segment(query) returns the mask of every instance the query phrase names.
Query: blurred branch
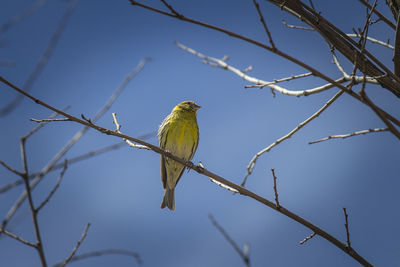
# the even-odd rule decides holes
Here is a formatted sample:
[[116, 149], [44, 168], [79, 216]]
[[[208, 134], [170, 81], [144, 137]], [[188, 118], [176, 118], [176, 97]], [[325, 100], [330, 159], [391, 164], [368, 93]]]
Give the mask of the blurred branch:
[[229, 235], [222, 226], [218, 224], [218, 223], [215, 219], [212, 214], [209, 214], [209, 218], [212, 223], [224, 237], [232, 246], [236, 252], [237, 252], [244, 262], [248, 267], [250, 266], [250, 259], [247, 250], [247, 254], [245, 254], [244, 250], [243, 252], [240, 248], [236, 243]]
[[45, 0], [36, 0], [31, 6], [24, 10], [20, 13], [7, 20], [6, 22], [1, 25], [0, 26], [0, 35], [4, 33], [8, 30], [14, 25], [18, 23], [20, 21], [25, 17], [33, 13], [43, 6], [43, 4], [47, 1]]
[[269, 152], [272, 148], [276, 146], [285, 140], [288, 139], [295, 133], [303, 127], [314, 119], [316, 118], [325, 110], [337, 99], [343, 94], [342, 90], [338, 92], [330, 99], [316, 112], [298, 125], [291, 131], [268, 146], [260, 151], [252, 158], [247, 167], [247, 172], [241, 184], [244, 187], [246, 183], [247, 179], [252, 173], [255, 166], [256, 162], [260, 156], [267, 152]]
[[[79, 0], [69, 0], [68, 7], [60, 22], [45, 51], [32, 72], [27, 79], [22, 87], [24, 91], [29, 91], [32, 87], [34, 83], [40, 75], [48, 62], [54, 51], [56, 47], [60, 37], [66, 26], [69, 18], [73, 12], [78, 1]], [[4, 107], [0, 109], [0, 117], [8, 115], [11, 111], [15, 109], [21, 101], [23, 97], [22, 95], [18, 94], [15, 98]]]
[[[85, 253], [75, 256], [72, 257], [69, 262], [72, 263], [72, 262], [81, 260], [93, 257], [108, 255], [124, 255], [133, 257], [137, 262], [139, 265], [142, 264], [142, 261], [139, 254], [138, 253], [127, 250], [119, 249], [104, 249], [106, 250], [102, 250], [86, 253]], [[58, 264], [53, 265], [53, 267], [61, 267], [63, 263], [56, 263]]]
[[88, 223], [85, 228], [80, 239], [76, 244], [69, 256], [61, 263], [61, 267], [63, 267], [70, 262], [73, 257], [75, 254], [77, 250], [80, 246], [82, 242], [83, 242], [87, 235], [88, 230], [91, 225], [91, 223]]
[[[103, 147], [99, 149], [93, 150], [75, 157], [68, 159], [68, 165], [70, 165], [96, 156], [105, 153], [115, 150], [116, 150], [122, 147], [126, 147], [126, 143], [124, 142], [120, 142], [115, 144]], [[0, 187], [0, 194], [4, 193], [12, 188], [17, 186], [23, 184], [23, 180], [16, 180], [16, 181], [8, 184], [2, 187]], [[149, 133], [138, 136], [137, 138], [139, 139], [146, 140], [149, 138], [153, 137], [158, 133], [154, 132]], [[53, 166], [49, 172], [51, 172], [59, 169], [64, 167], [64, 163], [58, 163]], [[40, 172], [38, 173], [33, 173], [29, 175], [29, 178], [32, 179], [36, 177], [36, 176], [40, 174]]]
[[[73, 136], [68, 142], [50, 161], [39, 173], [33, 180], [30, 186], [32, 190], [53, 167], [69, 150], [74, 144], [78, 142], [81, 137], [91, 128], [87, 125], [84, 127]], [[128, 84], [130, 80], [138, 74], [144, 67], [149, 58], [143, 58], [138, 64], [125, 78], [121, 84], [110, 97], [105, 104], [96, 114], [92, 122], [96, 122], [104, 113], [108, 111], [111, 106], [124, 89]], [[25, 200], [27, 196], [27, 192], [23, 192], [11, 208], [2, 222], [0, 227], [5, 229], [8, 223], [12, 217]], [[24, 91], [18, 88], [18, 89], [13, 88], [20, 92], [24, 92], [25, 96], [29, 95]], [[7, 84], [6, 80], [0, 77], [0, 81]], [[62, 115], [66, 113], [60, 110]], [[55, 110], [50, 108], [50, 110], [56, 111]]]
[[342, 138], [343, 139], [359, 135], [364, 135], [370, 133], [387, 131], [390, 129], [386, 128], [376, 128], [374, 129], [370, 129], [353, 132], [348, 134], [336, 135], [327, 136], [327, 137], [313, 141], [310, 141], [309, 144], [313, 144], [325, 141], [332, 139]]
[[3, 233], [8, 236], [26, 245], [30, 246], [34, 248], [37, 248], [37, 245], [25, 240], [18, 236], [5, 230], [1, 228], [0, 229], [0, 233]]
[[91, 122], [77, 118], [50, 105], [36, 98], [0, 77], [0, 81], [6, 84], [15, 90], [29, 98], [36, 103], [48, 109], [55, 111], [77, 123], [81, 124], [94, 129], [104, 134], [110, 135], [121, 138], [124, 138], [148, 147], [155, 152], [171, 159], [203, 175], [211, 178], [227, 186], [237, 190], [240, 194], [251, 198], [286, 216], [308, 228], [336, 246], [357, 261], [366, 266], [373, 266], [353, 249], [349, 250], [346, 245], [327, 232], [299, 216], [288, 210], [282, 206], [278, 207], [272, 202], [256, 194], [251, 191], [228, 180], [200, 166], [196, 166], [193, 162], [184, 160], [156, 146], [139, 139], [131, 137], [97, 125]]

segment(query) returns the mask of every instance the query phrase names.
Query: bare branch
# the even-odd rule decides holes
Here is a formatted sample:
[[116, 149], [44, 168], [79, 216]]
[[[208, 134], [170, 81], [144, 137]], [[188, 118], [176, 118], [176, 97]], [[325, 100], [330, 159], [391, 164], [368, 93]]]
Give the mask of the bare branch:
[[[147, 147], [142, 145], [138, 145], [132, 142], [127, 139], [122, 139], [131, 147], [142, 149], [146, 149], [149, 150], [151, 149]], [[117, 129], [116, 130], [117, 133], [121, 133], [120, 129], [121, 127], [121, 126], [118, 122], [116, 117], [116, 113], [112, 113], [113, 118], [113, 122], [116, 126]]]
[[349, 231], [348, 220], [348, 216], [346, 208], [345, 207], [343, 208], [345, 219], [345, 225], [347, 245], [348, 248], [351, 248], [350, 236]]
[[86, 226], [80, 239], [76, 244], [69, 256], [61, 263], [61, 266], [63, 267], [70, 262], [72, 258], [75, 254], [77, 250], [86, 237], [87, 233], [88, 230], [91, 225], [91, 223], [88, 223]]
[[[381, 45], [390, 49], [394, 50], [394, 47], [387, 42], [384, 42], [377, 39], [373, 38], [369, 36], [366, 36], [366, 39], [371, 42], [374, 43]], [[361, 35], [357, 33], [353, 33], [355, 34], [348, 34], [346, 35], [350, 37], [361, 38]]]
[[[42, 72], [54, 51], [57, 45], [59, 39], [67, 24], [68, 20], [73, 12], [77, 4], [78, 0], [69, 0], [68, 7], [60, 21], [55, 32], [50, 41], [44, 53], [40, 59], [32, 72], [27, 79], [22, 87], [24, 91], [29, 91], [32, 87], [35, 82]], [[18, 106], [21, 101], [23, 97], [19, 93], [15, 98], [4, 107], [0, 109], [0, 118], [7, 115]]]
[[306, 237], [306, 238], [299, 242], [300, 244], [301, 245], [302, 245], [308, 241], [309, 240], [313, 238], [316, 234], [315, 232], [310, 235]]
[[[86, 126], [76, 133], [68, 142], [50, 161], [40, 172], [34, 179], [30, 186], [32, 190], [53, 167], [69, 150], [74, 144], [78, 142], [83, 135], [90, 129], [90, 126]], [[138, 74], [144, 67], [146, 62], [150, 61], [150, 58], [143, 58], [138, 64], [134, 69], [134, 70], [127, 75], [121, 84], [110, 97], [105, 104], [96, 114], [93, 120], [94, 122], [98, 120], [104, 113], [108, 111], [111, 106], [117, 98], [128, 84], [130, 80]], [[18, 199], [11, 208], [2, 222], [0, 227], [5, 229], [8, 223], [12, 217], [25, 200], [27, 196], [27, 192], [23, 192]], [[0, 76], [0, 81], [5, 82], [5, 80]], [[18, 88], [21, 94], [22, 90]], [[62, 113], [60, 114], [66, 114], [60, 110]], [[55, 110], [50, 108], [50, 110], [56, 111]]]
[[[36, 239], [36, 249], [38, 253], [43, 267], [47, 267], [47, 263], [44, 252], [43, 245], [41, 237], [39, 223], [37, 217], [37, 211], [35, 208], [31, 191], [31, 188], [29, 182], [29, 175], [27, 162], [26, 149], [25, 144], [26, 138], [22, 137], [20, 140], [21, 154], [24, 172], [21, 178], [23, 179], [28, 200], [30, 210], [34, 228]], [[4, 228], [4, 226], [0, 228]]]
[[310, 141], [309, 144], [313, 144], [325, 141], [332, 139], [342, 138], [343, 139], [350, 137], [361, 135], [364, 135], [369, 133], [380, 132], [388, 131], [390, 129], [386, 128], [377, 128], [373, 129], [370, 129], [358, 131], [353, 132], [348, 134], [334, 135], [328, 136], [324, 138], [313, 141]]
[[258, 88], [262, 88], [271, 84], [274, 84], [282, 82], [290, 81], [296, 79], [307, 77], [312, 75], [312, 73], [310, 72], [306, 73], [305, 73], [297, 75], [292, 75], [292, 76], [279, 79], [276, 79], [271, 82], [268, 82], [264, 84], [246, 85], [245, 88], [254, 88], [254, 87]]
[[294, 25], [289, 24], [283, 19], [282, 18], [282, 23], [287, 27], [293, 29], [298, 29], [302, 30], [315, 31], [315, 29], [307, 27]]
[[37, 245], [25, 240], [18, 236], [5, 230], [1, 228], [0, 229], [0, 233], [3, 233], [8, 236], [26, 245], [30, 246], [34, 248], [37, 248]]
[[[129, 256], [134, 258], [139, 265], [142, 264], [142, 261], [139, 254], [135, 252], [127, 250], [121, 249], [104, 249], [106, 250], [102, 250], [85, 253], [75, 256], [73, 256], [69, 262], [71, 263], [72, 262], [81, 260], [93, 257], [95, 257], [107, 255], [124, 255]], [[58, 263], [52, 266], [55, 267], [61, 267], [62, 265], [61, 264], [63, 263]]]
[[241, 182], [241, 186], [245, 186], [248, 176], [252, 174], [255, 165], [258, 158], [265, 153], [270, 151], [271, 149], [285, 140], [288, 139], [295, 133], [307, 124], [317, 117], [325, 110], [338, 98], [343, 94], [343, 91], [339, 91], [329, 100], [316, 112], [311, 116], [306, 119], [306, 120], [302, 122], [286, 135], [280, 138], [267, 147], [260, 151], [252, 158], [247, 167], [247, 172], [242, 183]]
[[212, 214], [209, 214], [209, 218], [212, 223], [224, 237], [232, 246], [236, 252], [237, 252], [244, 262], [245, 262], [246, 266], [250, 266], [250, 260], [248, 256], [248, 255], [245, 254], [236, 243], [229, 235], [222, 226], [218, 224], [218, 223], [215, 219]]
[[[389, 26], [393, 29], [394, 29], [395, 31], [396, 27], [391, 21], [378, 11], [379, 10], [374, 9], [374, 11], [373, 12], [383, 21]], [[372, 6], [365, 0], [358, 0], [363, 4], [364, 4], [367, 8], [372, 9]]]
[[[333, 84], [329, 84], [311, 89], [304, 90], [298, 91], [294, 91], [286, 89], [274, 84], [277, 82], [271, 82], [262, 80], [248, 75], [244, 72], [234, 67], [219, 59], [207, 56], [188, 47], [178, 42], [175, 42], [177, 46], [186, 51], [208, 62], [210, 61], [216, 63], [218, 67], [223, 69], [228, 70], [234, 73], [245, 80], [260, 86], [263, 87], [267, 86], [272, 89], [282, 94], [293, 96], [306, 96], [324, 91], [336, 86]], [[335, 81], [337, 83], [341, 83], [347, 80], [343, 78], [341, 78]], [[299, 78], [312, 75], [312, 74], [308, 74], [297, 75], [298, 79]], [[290, 80], [290, 78], [284, 78], [285, 81]]]
[[71, 120], [67, 118], [51, 119], [38, 119], [30, 118], [30, 121], [37, 122], [37, 123], [48, 122], [66, 121], [70, 121]]
[[394, 66], [394, 72], [399, 78], [400, 76], [400, 12], [397, 19], [397, 23], [395, 37], [395, 49], [393, 58]]
[[277, 178], [275, 174], [275, 171], [272, 167], [271, 171], [272, 171], [274, 185], [273, 187], [275, 195], [275, 199], [276, 205], [279, 210], [280, 207], [279, 201], [278, 199], [277, 184], [276, 182]]
[[253, 3], [256, 8], [261, 22], [268, 37], [269, 42], [272, 48], [274, 49], [276, 48], [274, 43], [270, 32], [267, 26], [261, 11], [259, 5], [256, 0], [253, 0]]
[[56, 184], [51, 191], [47, 197], [39, 206], [36, 210], [38, 212], [47, 204], [58, 188], [63, 178], [65, 172], [66, 172], [68, 165], [68, 161], [66, 158], [64, 162], [64, 167], [60, 174], [59, 179], [58, 179]]
[[23, 173], [18, 171], [15, 169], [11, 167], [4, 162], [0, 160], [0, 164], [2, 165], [11, 172], [15, 173], [17, 175], [22, 177], [23, 175]]
[[370, 107], [383, 122], [385, 123], [391, 133], [392, 132], [399, 140], [400, 138], [400, 134], [398, 130], [394, 127], [390, 121], [386, 119], [381, 110], [377, 108], [373, 102], [371, 101], [363, 89], [360, 93], [360, 94], [366, 103], [367, 102]]

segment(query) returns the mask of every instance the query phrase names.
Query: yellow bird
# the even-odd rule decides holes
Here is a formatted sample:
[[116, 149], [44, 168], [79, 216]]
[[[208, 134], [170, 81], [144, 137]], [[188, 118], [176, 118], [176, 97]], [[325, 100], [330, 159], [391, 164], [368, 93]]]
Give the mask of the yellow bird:
[[[185, 101], [175, 106], [170, 114], [165, 118], [158, 130], [159, 147], [185, 160], [191, 160], [198, 146], [199, 140], [199, 131], [196, 117], [197, 110], [201, 107], [191, 101]], [[182, 175], [185, 169], [185, 166], [167, 157], [161, 156], [161, 178], [165, 192], [163, 200], [161, 204], [161, 208], [167, 207], [171, 210], [175, 210], [174, 191], [175, 187]]]

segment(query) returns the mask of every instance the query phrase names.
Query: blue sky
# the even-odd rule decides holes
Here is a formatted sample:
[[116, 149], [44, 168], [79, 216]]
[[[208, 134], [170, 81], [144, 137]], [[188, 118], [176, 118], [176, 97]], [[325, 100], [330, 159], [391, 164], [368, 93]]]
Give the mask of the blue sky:
[[[178, 41], [204, 54], [219, 58], [229, 55], [228, 63], [240, 69], [253, 65], [250, 75], [266, 80], [272, 80], [306, 72], [301, 68], [265, 50], [217, 32], [153, 13], [132, 5], [127, 1], [80, 1], [70, 19], [50, 60], [30, 91], [32, 95], [58, 108], [70, 105], [69, 114], [93, 117], [112, 93], [144, 56], [153, 58], [132, 81], [112, 107], [97, 123], [113, 130], [111, 113], [116, 112], [124, 134], [135, 136], [155, 131], [176, 104], [184, 100], [192, 100], [202, 106], [198, 113], [200, 143], [193, 161], [234, 182], [240, 184], [246, 172], [246, 167], [253, 155], [290, 131], [317, 110], [336, 93], [337, 89], [306, 97], [272, 96], [269, 89], [243, 88], [250, 83], [229, 72], [203, 64], [198, 58], [178, 48], [173, 41]], [[152, 152], [125, 147], [69, 166], [59, 189], [51, 201], [38, 215], [47, 259], [50, 265], [66, 258], [81, 235], [86, 223], [93, 223], [78, 253], [110, 248], [119, 248], [139, 252], [145, 266], [244, 266], [239, 256], [208, 219], [210, 212], [239, 245], [249, 243], [252, 266], [359, 266], [357, 262], [322, 238], [316, 237], [302, 246], [298, 243], [312, 232], [308, 229], [251, 199], [227, 191], [210, 182], [208, 178], [191, 171], [184, 174], [176, 189], [176, 211], [160, 210], [163, 191], [159, 175], [159, 155]], [[399, 142], [394, 136], [386, 132], [308, 145], [309, 141], [332, 135], [385, 126], [371, 110], [345, 94], [324, 113], [292, 137], [261, 157], [247, 183], [247, 188], [271, 200], [274, 198], [271, 168], [276, 168], [280, 204], [327, 231], [342, 241], [346, 240], [342, 207], [348, 208], [351, 240], [354, 248], [375, 266], [395, 266], [399, 261], [400, 216], [397, 210], [400, 166], [397, 162], [400, 156]], [[14, 67], [0, 66], [1, 76], [21, 87], [46, 48], [67, 6], [67, 1], [47, 1], [38, 11], [30, 15], [1, 35], [0, 61], [13, 61]], [[313, 32], [288, 29], [280, 22], [283, 17], [288, 23], [299, 24], [295, 19], [271, 4], [259, 1], [276, 46], [336, 79], [341, 74], [333, 64], [329, 49], [320, 36]], [[220, 26], [263, 42], [267, 39], [251, 1], [180, 1], [171, 2], [176, 9], [185, 15]], [[18, 139], [37, 125], [28, 118], [45, 118], [53, 113], [25, 98], [19, 107], [1, 121], [0, 159], [22, 171]], [[38, 172], [82, 126], [70, 122], [50, 123], [27, 141], [29, 169]], [[352, 27], [364, 27], [365, 11], [358, 1], [313, 1], [317, 9], [345, 32], [352, 33]], [[6, 237], [0, 238], [0, 266], [40, 266], [39, 258], [34, 250]], [[67, 159], [118, 142], [117, 138], [90, 131], [66, 154]], [[380, 87], [367, 85], [367, 93], [380, 107], [400, 118], [398, 99]], [[29, 210], [25, 205], [9, 225], [11, 230], [28, 240], [35, 240]], [[131, 266], [136, 264], [133, 259], [123, 256], [105, 256], [71, 263], [75, 266]], [[0, 12], [1, 24], [34, 2], [3, 0]], [[34, 201], [39, 204], [53, 187], [59, 175], [58, 171], [48, 174], [34, 192]], [[18, 187], [0, 195], [0, 213], [2, 219], [24, 188]], [[306, 78], [281, 85], [293, 90], [308, 89], [325, 83], [318, 78]], [[391, 68], [392, 50], [368, 43], [366, 47]], [[393, 31], [380, 22], [370, 27], [371, 36], [385, 41], [393, 36]], [[15, 92], [1, 84], [0, 103], [2, 108], [15, 96]], [[1, 186], [19, 178], [0, 167]], [[377, 7], [385, 14], [392, 17], [382, 0]], [[352, 65], [340, 57], [342, 65], [351, 73]], [[148, 1], [151, 5], [165, 9], [159, 1]], [[158, 144], [154, 136], [147, 141]]]

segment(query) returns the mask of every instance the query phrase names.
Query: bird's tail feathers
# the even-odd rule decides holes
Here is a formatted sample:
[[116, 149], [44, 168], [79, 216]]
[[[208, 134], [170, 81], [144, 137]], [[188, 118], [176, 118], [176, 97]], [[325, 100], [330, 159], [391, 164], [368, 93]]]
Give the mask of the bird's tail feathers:
[[174, 193], [174, 189], [170, 189], [167, 187], [165, 191], [164, 197], [161, 205], [162, 210], [163, 208], [167, 207], [171, 210], [174, 210], [175, 208]]

